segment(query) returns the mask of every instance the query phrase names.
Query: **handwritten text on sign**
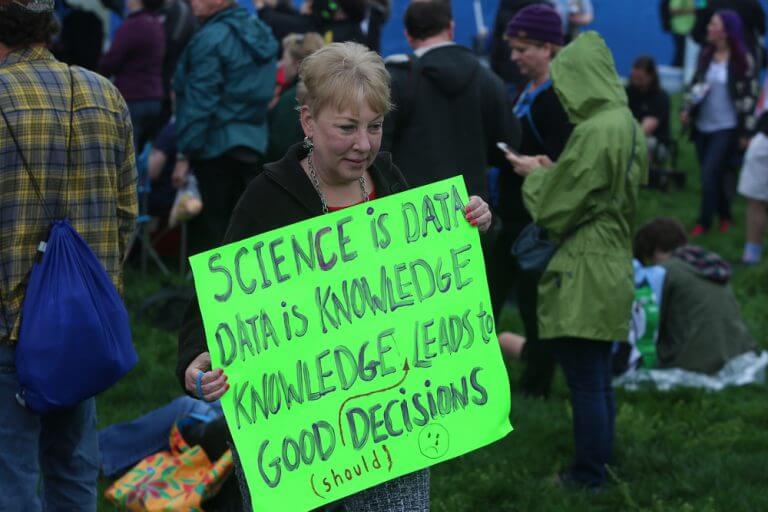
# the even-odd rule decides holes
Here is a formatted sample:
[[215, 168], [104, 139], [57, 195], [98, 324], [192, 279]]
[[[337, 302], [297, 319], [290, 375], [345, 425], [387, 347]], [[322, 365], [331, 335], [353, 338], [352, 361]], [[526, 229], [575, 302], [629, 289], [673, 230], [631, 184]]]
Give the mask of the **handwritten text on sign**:
[[222, 399], [223, 409], [246, 475], [255, 510], [308, 510], [478, 448], [505, 436], [511, 429], [509, 386], [496, 338], [479, 236], [463, 217], [467, 198], [462, 178], [458, 177], [305, 221], [222, 247], [190, 258], [213, 366], [225, 368], [231, 388]]

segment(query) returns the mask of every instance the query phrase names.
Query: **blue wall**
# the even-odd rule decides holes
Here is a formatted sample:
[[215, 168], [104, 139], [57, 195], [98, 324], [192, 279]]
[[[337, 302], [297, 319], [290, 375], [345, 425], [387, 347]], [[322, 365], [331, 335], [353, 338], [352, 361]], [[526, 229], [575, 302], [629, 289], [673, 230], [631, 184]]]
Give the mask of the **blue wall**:
[[[672, 60], [673, 47], [671, 37], [662, 31], [659, 15], [659, 0], [592, 0], [595, 10], [595, 19], [590, 28], [596, 30], [602, 34], [614, 54], [618, 70], [622, 74], [627, 74], [635, 57], [642, 54], [651, 54], [661, 64], [667, 64]], [[382, 50], [385, 55], [396, 53], [407, 52], [408, 48], [403, 36], [402, 18], [409, 0], [393, 0], [393, 15], [385, 29], [385, 39]], [[472, 0], [453, 0], [453, 8], [456, 25], [456, 39], [460, 43], [471, 47], [476, 25]], [[481, 4], [485, 15], [485, 23], [492, 31], [498, 0], [482, 0]], [[768, 0], [761, 0], [765, 8], [768, 9]]]
[[[592, 0], [595, 10], [595, 20], [589, 28], [596, 30], [602, 34], [614, 54], [619, 73], [626, 76], [634, 59], [641, 54], [650, 54], [661, 64], [667, 64], [671, 61], [673, 49], [671, 37], [662, 31], [659, 16], [659, 0]], [[392, 0], [393, 5], [391, 18], [384, 29], [382, 52], [385, 56], [397, 53], [407, 53], [409, 49], [404, 37], [403, 16], [410, 0]], [[473, 0], [452, 0], [454, 17], [456, 24], [456, 39], [461, 44], [472, 47], [477, 25], [474, 13]], [[481, 0], [481, 4], [486, 26], [492, 31], [499, 0]], [[250, 11], [253, 11], [252, 0], [237, 0]], [[114, 16], [112, 30], [120, 23], [119, 17]], [[760, 0], [764, 6], [768, 11], [768, 0]], [[302, 0], [293, 0], [298, 6]]]

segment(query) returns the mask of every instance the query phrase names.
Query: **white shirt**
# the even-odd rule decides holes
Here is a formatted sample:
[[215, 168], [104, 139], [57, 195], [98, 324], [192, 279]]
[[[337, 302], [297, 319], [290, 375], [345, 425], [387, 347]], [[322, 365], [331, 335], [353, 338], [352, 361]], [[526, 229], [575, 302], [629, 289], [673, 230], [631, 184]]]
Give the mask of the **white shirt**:
[[419, 58], [423, 57], [424, 54], [432, 50], [437, 48], [456, 45], [456, 43], [452, 41], [447, 41], [445, 42], [438, 43], [428, 46], [422, 47], [418, 49], [414, 50], [414, 55]]
[[706, 75], [706, 81], [709, 86], [709, 91], [702, 103], [696, 119], [696, 126], [699, 131], [706, 133], [711, 133], [717, 131], [736, 128], [738, 124], [738, 119], [728, 88], [728, 61], [718, 62], [712, 61], [709, 66]]

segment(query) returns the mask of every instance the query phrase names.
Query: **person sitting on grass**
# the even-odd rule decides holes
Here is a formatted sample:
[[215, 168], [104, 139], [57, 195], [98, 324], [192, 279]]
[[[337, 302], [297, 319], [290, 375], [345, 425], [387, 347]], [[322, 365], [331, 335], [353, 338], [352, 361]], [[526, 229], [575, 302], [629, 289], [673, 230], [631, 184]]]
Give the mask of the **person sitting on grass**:
[[[633, 249], [635, 258], [645, 266], [658, 265], [666, 271], [660, 301], [661, 307], [656, 348], [658, 368], [675, 368], [707, 374], [715, 374], [732, 358], [756, 349], [756, 344], [742, 319], [736, 299], [730, 286], [731, 266], [717, 254], [689, 243], [681, 221], [667, 217], [658, 217], [640, 227], [635, 236]], [[499, 342], [504, 353], [514, 358], [520, 358], [526, 339], [512, 332], [500, 332]]]
[[731, 358], [755, 349], [756, 345], [742, 318], [737, 301], [729, 284], [732, 273], [730, 264], [714, 252], [689, 244], [682, 223], [675, 219], [667, 217], [657, 217], [640, 228], [634, 237], [634, 256], [645, 265], [659, 265], [666, 269], [657, 346], [659, 368], [680, 368], [691, 371], [709, 374], [717, 373]]

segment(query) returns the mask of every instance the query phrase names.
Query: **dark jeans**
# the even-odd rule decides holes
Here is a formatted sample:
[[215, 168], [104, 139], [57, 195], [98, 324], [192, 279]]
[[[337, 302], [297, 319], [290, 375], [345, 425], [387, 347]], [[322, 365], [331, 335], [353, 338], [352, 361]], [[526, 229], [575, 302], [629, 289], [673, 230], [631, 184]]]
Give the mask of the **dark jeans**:
[[712, 220], [716, 211], [721, 221], [732, 219], [730, 203], [726, 185], [727, 167], [729, 161], [734, 155], [737, 139], [737, 133], [735, 129], [730, 129], [709, 133], [697, 132], [694, 138], [696, 149], [701, 171], [701, 180], [702, 194], [700, 211], [698, 223], [707, 230], [712, 226]]
[[518, 309], [523, 321], [526, 341], [522, 355], [525, 366], [520, 381], [520, 391], [525, 395], [537, 397], [548, 397], [555, 372], [555, 361], [549, 344], [541, 342], [538, 338], [537, 291], [540, 275], [535, 272], [522, 271], [518, 266], [516, 260], [510, 253], [511, 246], [520, 230], [513, 227], [505, 227], [489, 258], [488, 274], [494, 317], [497, 321], [511, 290], [515, 289]]
[[186, 396], [182, 396], [175, 399], [168, 404], [131, 421], [111, 425], [99, 431], [98, 436], [101, 459], [100, 464], [103, 475], [112, 478], [122, 473], [146, 457], [160, 451], [169, 449], [169, 433], [175, 423], [190, 417], [208, 422], [222, 414], [220, 402], [209, 403]]
[[49, 512], [77, 511], [97, 512], [98, 448], [95, 399], [91, 398], [68, 410], [39, 416], [17, 403], [15, 397], [19, 384], [15, 364], [15, 346], [0, 345], [0, 437], [0, 511]]
[[162, 100], [139, 100], [127, 102], [132, 121], [134, 144], [137, 156], [142, 150], [145, 144], [152, 138], [159, 127], [162, 113]]
[[228, 226], [234, 207], [250, 181], [260, 172], [261, 166], [259, 162], [246, 162], [224, 155], [213, 159], [205, 160], [194, 160], [190, 162], [191, 166], [195, 173], [203, 203], [203, 208], [200, 214], [190, 222], [190, 235], [193, 254], [214, 248], [220, 244]]
[[549, 341], [556, 359], [562, 368], [570, 391], [573, 416], [573, 427], [575, 451], [575, 458], [567, 476], [578, 484], [587, 487], [598, 487], [606, 482], [606, 465], [611, 463], [614, 437], [615, 409], [614, 395], [611, 385], [612, 372], [611, 365], [611, 354], [612, 344], [608, 342], [573, 338], [558, 338]]

